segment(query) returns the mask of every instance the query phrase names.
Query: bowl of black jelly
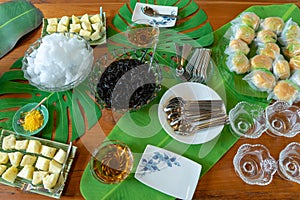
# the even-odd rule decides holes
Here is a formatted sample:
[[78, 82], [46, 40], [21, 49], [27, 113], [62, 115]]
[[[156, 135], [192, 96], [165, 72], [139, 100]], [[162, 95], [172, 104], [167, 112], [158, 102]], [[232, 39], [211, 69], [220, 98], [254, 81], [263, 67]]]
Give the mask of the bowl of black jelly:
[[161, 87], [161, 71], [157, 62], [153, 59], [153, 55], [151, 51], [146, 49], [132, 49], [116, 56], [108, 55], [104, 55], [96, 61], [89, 79], [91, 90], [97, 102], [106, 108], [114, 110], [136, 110], [150, 103], [156, 96]]

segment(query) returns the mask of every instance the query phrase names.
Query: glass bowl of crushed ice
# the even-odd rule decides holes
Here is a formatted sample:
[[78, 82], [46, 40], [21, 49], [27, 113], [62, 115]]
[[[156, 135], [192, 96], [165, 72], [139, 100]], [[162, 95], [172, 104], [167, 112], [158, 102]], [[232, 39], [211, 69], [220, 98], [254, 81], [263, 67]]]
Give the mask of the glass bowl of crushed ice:
[[85, 80], [90, 72], [94, 61], [93, 50], [86, 40], [80, 36], [74, 33], [56, 33], [44, 36], [32, 44], [26, 52], [22, 62], [22, 69], [24, 73], [24, 77], [28, 80], [30, 84], [41, 90], [51, 92], [57, 92], [69, 90], [77, 86]]

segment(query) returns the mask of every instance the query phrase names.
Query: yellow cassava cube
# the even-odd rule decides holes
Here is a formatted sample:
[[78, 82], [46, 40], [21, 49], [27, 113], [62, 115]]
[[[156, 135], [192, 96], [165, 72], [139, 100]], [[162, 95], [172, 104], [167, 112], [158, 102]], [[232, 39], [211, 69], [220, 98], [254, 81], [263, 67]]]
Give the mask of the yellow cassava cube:
[[49, 32], [49, 34], [57, 32], [57, 25], [47, 25], [46, 30], [48, 34]]
[[91, 32], [92, 30], [90, 22], [83, 22], [82, 21], [81, 26], [83, 29]]
[[69, 31], [68, 30], [67, 26], [66, 26], [62, 24], [58, 24], [57, 31], [57, 32], [62, 33]]
[[0, 164], [6, 164], [8, 162], [9, 158], [7, 153], [5, 152], [0, 152]]
[[5, 150], [11, 150], [15, 148], [16, 139], [14, 135], [12, 134], [7, 136], [6, 135], [3, 139], [2, 144], [2, 149]]
[[40, 171], [34, 171], [33, 173], [32, 184], [34, 185], [41, 184], [43, 180], [43, 179], [47, 174], [48, 176], [48, 172]]
[[14, 166], [12, 166], [6, 170], [2, 175], [1, 177], [5, 180], [12, 183], [14, 182], [16, 178], [18, 173], [18, 169]]
[[67, 27], [69, 26], [69, 17], [65, 16], [64, 16], [60, 19], [59, 24], [63, 25]]
[[49, 167], [50, 160], [46, 158], [39, 156], [35, 165], [36, 168], [40, 170], [47, 171], [48, 171]]
[[37, 158], [35, 157], [37, 156], [29, 155], [24, 155], [20, 164], [20, 166], [30, 165], [34, 166], [33, 165], [35, 162]]
[[93, 15], [91, 18], [90, 16], [90, 20], [92, 23], [96, 23], [101, 21], [100, 15], [98, 14]]
[[102, 35], [99, 31], [97, 31], [93, 33], [90, 37], [91, 40], [94, 41], [100, 39]]
[[53, 158], [55, 154], [57, 149], [53, 147], [50, 147], [46, 145], [42, 145], [41, 150], [41, 155], [45, 156], [46, 157]]
[[58, 23], [58, 19], [56, 18], [48, 18], [47, 21], [49, 25], [57, 25]]
[[60, 174], [48, 174], [50, 175], [46, 175], [43, 179], [43, 185], [45, 189], [51, 189], [56, 185], [59, 175]]
[[72, 24], [79, 24], [80, 23], [80, 19], [74, 15], [72, 15]]
[[89, 16], [88, 14], [84, 14], [80, 19], [81, 22], [85, 22], [90, 23]]
[[17, 165], [18, 167], [20, 163], [23, 156], [23, 153], [19, 152], [10, 152], [12, 153], [8, 153], [8, 155], [10, 162], [12, 165], [17, 167]]
[[100, 33], [102, 25], [101, 23], [95, 23], [91, 25], [93, 26], [92, 27], [94, 31], [99, 31]]
[[83, 37], [87, 40], [89, 40], [91, 33], [90, 31], [85, 30], [81, 29], [79, 33], [79, 35]]
[[15, 149], [20, 150], [26, 150], [26, 149], [28, 145], [28, 140], [17, 140], [15, 144]]
[[18, 174], [17, 176], [28, 180], [32, 180], [33, 176], [34, 168], [32, 165], [25, 165]]
[[78, 33], [81, 29], [81, 25], [79, 24], [71, 24], [70, 27], [70, 32], [74, 32]]
[[49, 172], [52, 173], [60, 173], [61, 169], [62, 169], [62, 165], [56, 161], [55, 160], [51, 160], [49, 166]]
[[7, 168], [7, 166], [5, 165], [0, 165], [0, 175], [4, 174], [3, 173]]
[[59, 150], [56, 154], [53, 159], [59, 163], [63, 164], [66, 158], [66, 152], [64, 150], [60, 149]]
[[39, 154], [41, 149], [42, 144], [41, 143], [40, 141], [34, 140], [29, 140], [29, 142], [28, 146], [26, 150], [27, 152], [32, 153]]

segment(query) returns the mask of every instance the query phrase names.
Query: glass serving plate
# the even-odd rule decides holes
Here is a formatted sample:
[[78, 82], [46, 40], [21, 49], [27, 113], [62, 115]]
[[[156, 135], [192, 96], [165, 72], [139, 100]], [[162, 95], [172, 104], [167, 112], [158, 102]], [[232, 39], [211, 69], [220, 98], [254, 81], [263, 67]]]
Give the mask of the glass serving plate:
[[[0, 136], [0, 151], [8, 152], [13, 152], [18, 151], [26, 155], [41, 156], [41, 154], [28, 153], [24, 150], [14, 150], [16, 149], [8, 150], [3, 150], [2, 147], [4, 137], [8, 136], [12, 134], [15, 136], [16, 140], [35, 140], [39, 141], [43, 145], [47, 145], [47, 146], [56, 148], [57, 150], [60, 149], [70, 153], [66, 155], [65, 168], [63, 164], [63, 170], [60, 175], [62, 178], [57, 179], [59, 180], [57, 184], [54, 188], [55, 191], [44, 189], [43, 185], [41, 184], [35, 186], [31, 185], [31, 181], [18, 177], [17, 177], [13, 183], [7, 181], [0, 177], [0, 183], [6, 185], [14, 187], [19, 188], [25, 191], [42, 195], [58, 199], [60, 198], [64, 188], [67, 177], [72, 165], [77, 150], [77, 146], [71, 146], [70, 151], [68, 151], [69, 145], [53, 141], [36, 137], [30, 136], [26, 136], [18, 135], [14, 132], [7, 130], [3, 129]], [[11, 165], [8, 160], [7, 166], [10, 167]], [[19, 172], [22, 167], [18, 166]]]

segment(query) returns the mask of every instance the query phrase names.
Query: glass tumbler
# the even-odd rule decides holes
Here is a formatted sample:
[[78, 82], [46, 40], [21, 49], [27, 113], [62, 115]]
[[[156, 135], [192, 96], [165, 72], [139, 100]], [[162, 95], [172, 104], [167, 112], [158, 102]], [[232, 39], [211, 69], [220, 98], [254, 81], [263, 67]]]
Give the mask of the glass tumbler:
[[280, 153], [278, 163], [278, 174], [283, 178], [297, 183], [300, 184], [300, 144], [296, 142], [292, 142], [283, 149]]
[[276, 136], [293, 137], [297, 135], [300, 131], [300, 109], [296, 106], [291, 105], [285, 102], [279, 101], [278, 101], [273, 104], [268, 106], [266, 109], [265, 116], [266, 114], [266, 119], [267, 133], [272, 136]]
[[253, 104], [251, 104], [247, 102], [239, 102], [234, 108], [230, 110], [229, 114], [229, 118], [231, 131], [234, 135], [236, 135], [240, 137], [251, 138], [257, 138], [261, 136], [262, 134], [266, 129], [265, 125], [264, 110], [261, 106]]
[[112, 184], [121, 182], [126, 179], [131, 172], [133, 165], [133, 156], [130, 149], [127, 145], [120, 141], [114, 140], [107, 140], [100, 145], [95, 151], [92, 156], [90, 162], [90, 170], [94, 178], [103, 183]]
[[233, 160], [234, 168], [237, 174], [242, 180], [248, 184], [253, 185], [268, 185], [272, 180], [277, 168], [276, 160], [271, 156], [268, 150], [264, 145], [258, 144], [253, 145], [249, 144], [243, 144], [238, 150]]

